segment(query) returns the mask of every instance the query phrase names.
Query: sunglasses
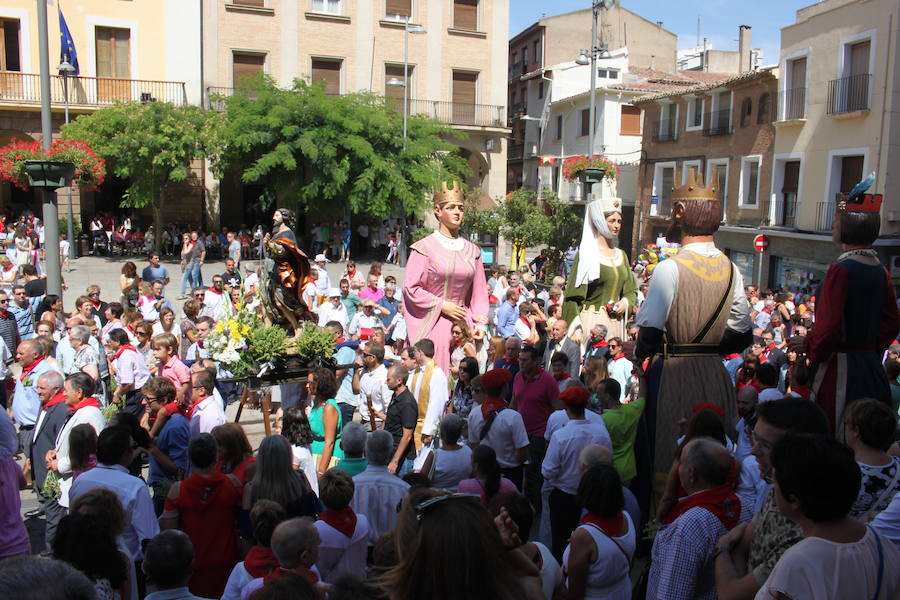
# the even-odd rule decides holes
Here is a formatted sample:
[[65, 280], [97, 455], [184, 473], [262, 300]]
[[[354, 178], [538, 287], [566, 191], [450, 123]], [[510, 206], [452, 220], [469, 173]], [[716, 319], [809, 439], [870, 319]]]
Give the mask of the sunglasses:
[[421, 521], [427, 509], [439, 503], [453, 499], [480, 499], [479, 494], [467, 494], [457, 493], [455, 494], [450, 494], [433, 498], [419, 504], [414, 507], [414, 511], [416, 515], [417, 520]]
[[137, 336], [146, 337], [150, 334], [147, 334], [149, 333], [137, 331], [136, 334]]
[[0, 304], [5, 304], [9, 303], [9, 299], [0, 299]]
[[89, 297], [99, 297], [100, 295], [100, 293], [98, 292], [93, 293], [89, 294]]

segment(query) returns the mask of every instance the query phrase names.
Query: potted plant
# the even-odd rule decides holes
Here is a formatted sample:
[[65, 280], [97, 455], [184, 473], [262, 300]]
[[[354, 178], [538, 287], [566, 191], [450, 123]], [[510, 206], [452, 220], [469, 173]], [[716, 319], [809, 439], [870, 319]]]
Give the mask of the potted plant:
[[618, 166], [609, 158], [601, 154], [597, 154], [590, 157], [583, 155], [579, 155], [566, 158], [563, 163], [563, 175], [566, 180], [571, 181], [582, 181], [586, 183], [599, 183], [604, 177], [611, 180], [615, 180], [618, 176]]
[[14, 139], [10, 143], [0, 148], [0, 180], [10, 183], [26, 191], [30, 186], [43, 187], [62, 187], [70, 183], [95, 189], [104, 183], [106, 173], [106, 164], [85, 142], [78, 140], [54, 140], [48, 153], [44, 151], [40, 141], [36, 140], [30, 142]]

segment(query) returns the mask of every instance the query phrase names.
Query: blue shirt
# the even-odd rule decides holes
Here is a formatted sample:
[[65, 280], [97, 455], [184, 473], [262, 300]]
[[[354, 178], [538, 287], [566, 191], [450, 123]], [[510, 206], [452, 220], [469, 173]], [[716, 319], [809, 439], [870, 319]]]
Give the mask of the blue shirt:
[[35, 425], [40, 411], [40, 401], [36, 387], [38, 378], [41, 374], [54, 369], [46, 360], [41, 360], [23, 379], [21, 376], [16, 378], [12, 409], [14, 420], [20, 425]]
[[382, 323], [390, 324], [397, 312], [397, 307], [399, 303], [399, 299], [395, 296], [393, 299], [389, 299], [386, 295], [377, 302], [377, 305], [391, 312], [386, 316], [382, 315]]
[[[190, 428], [188, 419], [180, 413], [175, 413], [169, 417], [159, 434], [156, 443], [157, 448], [164, 454], [168, 456], [177, 467], [187, 472], [189, 467], [188, 448], [190, 441]], [[161, 483], [168, 479], [173, 479], [175, 474], [169, 474], [154, 456], [150, 454], [149, 463], [148, 483]]]
[[[337, 393], [335, 397], [337, 403], [357, 407], [359, 403], [358, 395], [353, 393], [352, 388], [352, 381], [355, 369], [347, 369], [342, 379]], [[356, 355], [355, 349], [348, 346], [342, 346], [335, 352], [334, 357], [338, 365], [346, 364], [350, 364], [354, 362]]]
[[8, 309], [14, 316], [21, 340], [29, 339], [35, 335], [33, 310], [30, 302], [26, 302], [26, 306], [20, 307], [15, 301], [10, 301]]
[[516, 305], [506, 300], [500, 307], [497, 312], [497, 335], [506, 338], [515, 334], [515, 323], [519, 316], [518, 309]]
[[157, 280], [163, 281], [164, 285], [169, 277], [170, 277], [166, 267], [161, 265], [155, 268], [150, 266], [145, 267], [142, 272], [142, 280], [151, 283]]

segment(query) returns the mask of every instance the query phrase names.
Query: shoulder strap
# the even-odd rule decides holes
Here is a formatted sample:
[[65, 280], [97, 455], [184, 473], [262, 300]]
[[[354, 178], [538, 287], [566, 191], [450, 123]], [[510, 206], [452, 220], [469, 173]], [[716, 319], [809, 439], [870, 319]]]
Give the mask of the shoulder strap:
[[734, 282], [734, 263], [728, 258], [729, 268], [729, 277], [728, 284], [716, 309], [699, 333], [695, 336], [691, 343], [696, 344], [700, 343], [718, 319], [728, 299], [732, 294]]
[[605, 531], [595, 524], [593, 523], [584, 524], [593, 528], [611, 540], [622, 553], [628, 563], [629, 567], [633, 566], [632, 565], [632, 559], [618, 541], [605, 532]]
[[496, 418], [497, 414], [506, 409], [503, 407], [499, 408], [490, 415], [485, 423], [479, 436], [479, 441], [484, 440], [488, 434]]
[[880, 590], [882, 586], [884, 567], [884, 558], [882, 544], [880, 536], [871, 526], [867, 526], [874, 536], [875, 536], [878, 553], [878, 565], [876, 590], [873, 596], [872, 600], [877, 600], [880, 594]]
[[900, 463], [894, 459], [893, 463], [896, 471], [886, 487], [863, 515], [862, 514], [858, 519], [866, 523], [872, 520], [876, 515], [876, 507], [880, 505], [892, 492], [900, 479]]

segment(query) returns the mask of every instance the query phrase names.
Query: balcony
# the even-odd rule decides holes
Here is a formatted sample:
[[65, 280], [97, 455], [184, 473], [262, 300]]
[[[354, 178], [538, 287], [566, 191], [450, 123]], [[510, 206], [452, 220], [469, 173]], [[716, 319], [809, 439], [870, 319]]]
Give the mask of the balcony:
[[780, 106], [779, 113], [781, 120], [789, 121], [803, 119], [806, 117], [806, 87], [800, 87], [796, 88], [782, 90], [779, 97]]
[[731, 122], [731, 109], [726, 109], [707, 113], [706, 112], [703, 131], [703, 136], [710, 136], [727, 135], [732, 133]]
[[518, 80], [525, 72], [525, 61], [518, 61], [518, 62], [511, 64], [508, 69], [508, 84]]
[[872, 75], [868, 74], [859, 74], [830, 81], [828, 85], [827, 114], [832, 115], [848, 113], [870, 109], [869, 89]]
[[814, 224], [816, 232], [825, 233], [831, 231], [835, 213], [836, 202], [832, 201], [825, 202], [817, 202], [816, 220]]
[[774, 209], [774, 213], [771, 217], [770, 225], [789, 228], [796, 228], [797, 198], [795, 193], [787, 193], [775, 201]]
[[652, 141], [657, 142], [668, 142], [678, 140], [678, 134], [676, 124], [674, 121], [655, 121], [652, 126], [655, 132], [652, 136]]
[[[121, 79], [96, 77], [68, 76], [68, 97], [70, 105], [76, 107], [95, 107], [108, 106], [118, 102], [133, 101], [148, 102], [159, 101], [182, 105], [188, 104], [184, 82]], [[0, 103], [23, 104], [39, 104], [41, 100], [40, 85], [40, 78], [38, 74], [4, 71], [0, 73]], [[58, 75], [51, 75], [51, 103], [55, 105], [63, 105], [65, 100], [63, 77]]]

